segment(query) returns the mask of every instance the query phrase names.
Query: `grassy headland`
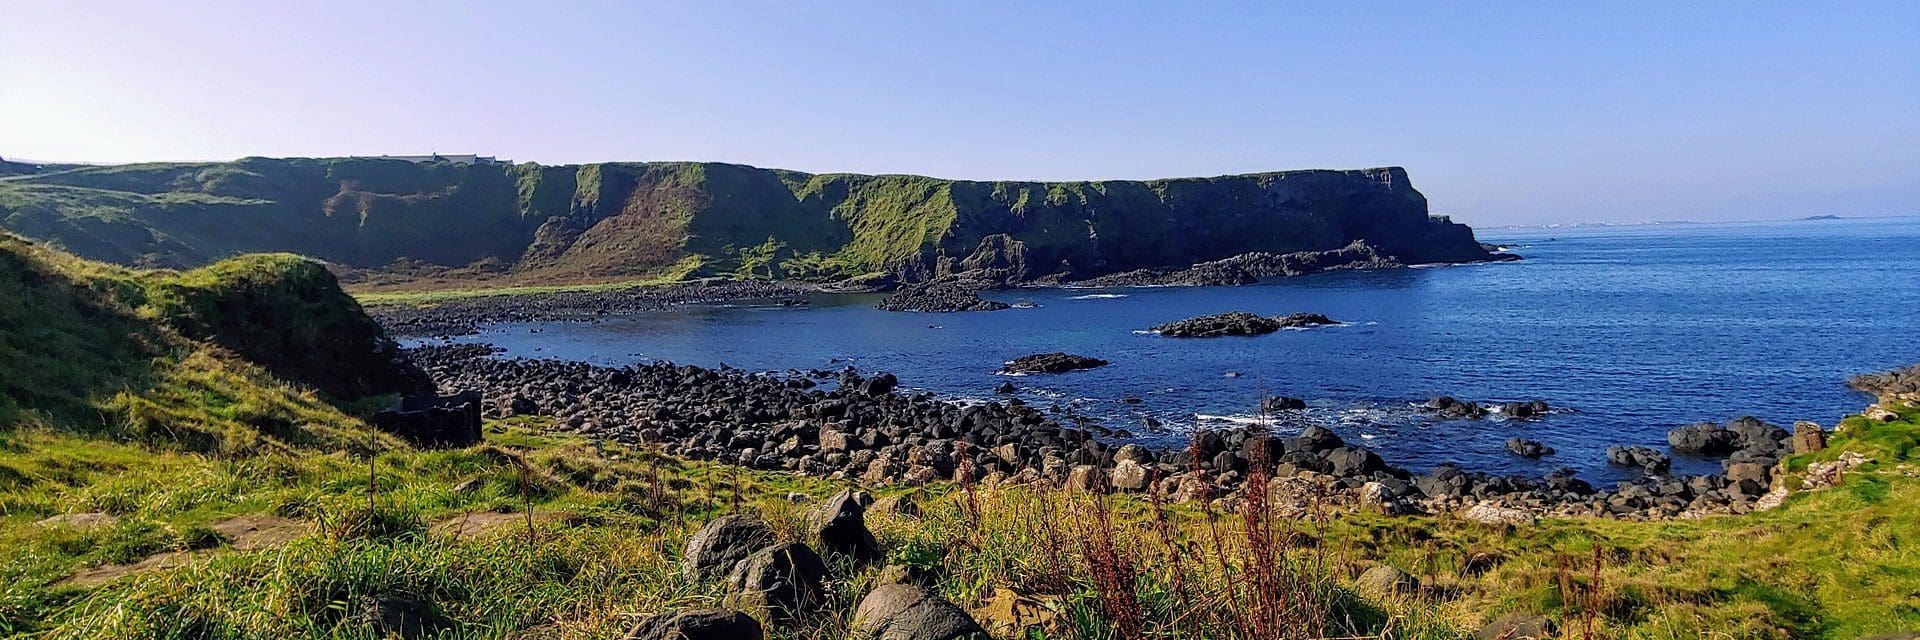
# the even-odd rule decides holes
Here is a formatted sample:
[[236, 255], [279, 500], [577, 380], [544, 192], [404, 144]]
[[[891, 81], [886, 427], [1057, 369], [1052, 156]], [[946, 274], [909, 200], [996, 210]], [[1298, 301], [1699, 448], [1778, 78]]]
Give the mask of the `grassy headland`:
[[0, 228], [91, 258], [125, 265], [191, 268], [243, 253], [286, 251], [316, 257], [354, 275], [367, 291], [485, 290], [715, 277], [825, 281], [881, 272], [930, 274], [966, 261], [988, 238], [1006, 237], [1022, 262], [1004, 266], [1029, 279], [1062, 273], [1084, 278], [1137, 268], [1192, 264], [1247, 253], [1337, 249], [1362, 238], [1408, 263], [1486, 259], [1468, 228], [1428, 216], [1425, 200], [1398, 167], [1348, 171], [1288, 171], [1205, 178], [1083, 182], [975, 182], [900, 175], [812, 174], [718, 163], [664, 162], [569, 165], [420, 163], [374, 158], [246, 158], [230, 162], [18, 169], [19, 175], [0, 175]]
[[[293, 295], [311, 304], [352, 303], [341, 295], [299, 294], [307, 263], [280, 257], [249, 258], [197, 273], [141, 272], [89, 263], [9, 239], [0, 248], [0, 295], [19, 304], [0, 305], [0, 487], [0, 634], [45, 638], [366, 638], [371, 637], [616, 638], [644, 614], [721, 603], [725, 588], [684, 578], [677, 566], [682, 546], [698, 524], [720, 513], [756, 510], [785, 538], [805, 539], [805, 511], [847, 483], [676, 460], [650, 452], [548, 433], [537, 418], [489, 422], [486, 445], [429, 451], [367, 428], [358, 416], [373, 402], [339, 398], [219, 343], [223, 323], [205, 307], [174, 303], [180, 286], [221, 293], [250, 278], [247, 300]], [[1311, 506], [1297, 521], [1260, 508], [1221, 513], [1203, 503], [1162, 504], [1145, 497], [1084, 495], [1039, 487], [989, 487], [941, 483], [910, 490], [922, 510], [916, 517], [878, 508], [867, 516], [889, 559], [868, 568], [839, 567], [826, 609], [793, 624], [769, 625], [775, 638], [845, 638], [854, 604], [890, 570], [919, 576], [992, 627], [1000, 609], [1026, 610], [1032, 629], [997, 634], [1004, 638], [1317, 637], [1462, 638], [1507, 615], [1550, 620], [1558, 638], [1850, 638], [1920, 628], [1919, 408], [1901, 403], [1893, 420], [1847, 419], [1826, 450], [1787, 460], [1790, 487], [1812, 465], [1854, 451], [1872, 458], [1833, 488], [1795, 493], [1774, 511], [1666, 523], [1554, 518], [1529, 526], [1479, 524], [1450, 516], [1395, 517]], [[1375, 583], [1384, 564], [1418, 581]]]

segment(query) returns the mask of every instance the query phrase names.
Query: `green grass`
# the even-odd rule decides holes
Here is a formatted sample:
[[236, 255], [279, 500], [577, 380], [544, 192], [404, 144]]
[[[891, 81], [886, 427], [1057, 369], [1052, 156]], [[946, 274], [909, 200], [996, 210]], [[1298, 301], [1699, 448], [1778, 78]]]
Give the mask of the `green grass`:
[[577, 292], [612, 291], [643, 287], [664, 286], [683, 281], [683, 277], [676, 275], [681, 269], [677, 268], [664, 275], [605, 283], [552, 285], [509, 285], [485, 287], [438, 289], [414, 291], [368, 291], [354, 292], [352, 296], [366, 306], [389, 305], [423, 305], [454, 300], [491, 297]]
[[[363, 457], [278, 452], [230, 458], [152, 449], [41, 432], [15, 433], [0, 441], [0, 468], [29, 481], [1, 486], [0, 545], [18, 550], [1, 565], [0, 628], [47, 637], [361, 637], [368, 602], [406, 603], [456, 637], [504, 638], [532, 629], [554, 637], [613, 638], [638, 614], [718, 602], [719, 586], [686, 582], [676, 571], [680, 545], [700, 520], [736, 507], [762, 510], [785, 537], [801, 537], [804, 508], [786, 495], [828, 496], [838, 483], [678, 460], [541, 432], [538, 420], [490, 425], [487, 445], [450, 451], [385, 450], [372, 460], [373, 500], [386, 526], [354, 528], [367, 515], [369, 466]], [[1488, 527], [1445, 517], [1392, 518], [1337, 512], [1300, 525], [1287, 556], [1340, 584], [1381, 561], [1413, 573], [1428, 586], [1421, 593], [1380, 599], [1333, 592], [1358, 631], [1398, 638], [1455, 638], [1504, 612], [1538, 612], [1578, 638], [1591, 612], [1597, 638], [1851, 638], [1920, 626], [1920, 557], [1910, 544], [1920, 529], [1920, 480], [1888, 470], [1852, 478], [1843, 489], [1801, 494], [1774, 512], [1694, 521], [1643, 523], [1580, 519], [1548, 520], [1533, 528]], [[1109, 627], [1077, 541], [1088, 509], [1106, 509], [1138, 572], [1137, 588], [1150, 624], [1177, 628], [1181, 612], [1147, 502], [1124, 497], [1101, 507], [1017, 489], [964, 490], [945, 485], [922, 489], [925, 518], [871, 517], [893, 560], [941, 575], [940, 592], [965, 606], [983, 601], [1003, 586], [1056, 604], [1070, 621], [1051, 638], [1095, 637]], [[296, 518], [312, 529], [283, 547], [247, 552], [228, 550], [210, 528], [238, 513]], [[131, 575], [95, 588], [59, 586], [57, 580], [78, 568], [131, 561], [159, 551], [198, 549], [193, 565]], [[871, 568], [842, 578], [831, 613], [779, 631], [786, 638], [841, 638], [851, 607], [879, 572]], [[425, 531], [428, 526], [466, 513], [526, 513], [536, 514], [532, 534], [518, 517], [494, 535], [457, 540]], [[1212, 553], [1206, 515], [1190, 504], [1166, 510], [1199, 563]], [[83, 531], [37, 527], [29, 523], [50, 514], [104, 511], [122, 518], [115, 527]], [[1058, 559], [1047, 556], [1042, 516], [1071, 538]], [[1068, 589], [1053, 594], [1042, 585], [1063, 569]], [[1220, 580], [1186, 565], [1194, 585]], [[1234, 546], [1237, 514], [1220, 520]], [[1904, 421], [1882, 426], [1899, 431], [1920, 428]]]

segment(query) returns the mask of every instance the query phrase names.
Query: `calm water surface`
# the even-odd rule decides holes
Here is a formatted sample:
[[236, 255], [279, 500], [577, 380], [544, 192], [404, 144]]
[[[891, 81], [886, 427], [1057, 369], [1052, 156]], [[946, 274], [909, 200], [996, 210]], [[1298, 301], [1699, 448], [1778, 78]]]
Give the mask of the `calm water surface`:
[[[820, 296], [809, 309], [735, 305], [697, 306], [596, 324], [501, 324], [467, 340], [492, 342], [512, 356], [573, 359], [615, 366], [650, 359], [757, 369], [857, 367], [898, 373], [904, 384], [957, 397], [990, 398], [995, 385], [1012, 378], [1028, 403], [1071, 403], [1114, 426], [1140, 430], [1143, 415], [1161, 420], [1168, 431], [1147, 436], [1174, 440], [1186, 429], [1248, 419], [1262, 394], [1304, 397], [1310, 411], [1275, 428], [1287, 432], [1313, 421], [1381, 452], [1389, 461], [1420, 470], [1445, 461], [1485, 471], [1539, 473], [1567, 465], [1596, 481], [1625, 477], [1604, 464], [1604, 448], [1617, 442], [1665, 448], [1665, 430], [1691, 422], [1754, 415], [1784, 426], [1804, 418], [1830, 426], [1865, 400], [1842, 385], [1846, 375], [1920, 362], [1920, 218], [1625, 227], [1482, 232], [1482, 240], [1509, 244], [1527, 260], [1512, 263], [1324, 274], [1240, 287], [1013, 290], [988, 295], [1037, 307], [985, 313], [925, 314], [877, 312], [874, 296]], [[1140, 333], [1150, 325], [1233, 309], [1268, 314], [1317, 311], [1347, 325], [1240, 339], [1181, 340]], [[1438, 393], [1476, 400], [1541, 399], [1563, 410], [1538, 421], [1430, 420], [1410, 406]], [[1020, 354], [1062, 351], [1110, 359], [1109, 367], [1061, 375], [1007, 378], [993, 371]], [[1515, 435], [1544, 441], [1559, 453], [1536, 462], [1509, 455], [1503, 443]], [[1717, 470], [1714, 462], [1676, 459], [1677, 471]], [[1137, 406], [1119, 402], [1129, 394], [1145, 400]]]

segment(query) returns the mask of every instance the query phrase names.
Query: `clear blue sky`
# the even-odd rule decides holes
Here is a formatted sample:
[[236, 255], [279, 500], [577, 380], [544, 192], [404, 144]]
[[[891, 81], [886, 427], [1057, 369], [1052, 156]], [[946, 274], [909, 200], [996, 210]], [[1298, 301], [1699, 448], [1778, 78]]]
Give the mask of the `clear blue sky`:
[[0, 156], [109, 162], [274, 156], [475, 152], [546, 164], [612, 160], [717, 160], [814, 171], [910, 173], [969, 179], [1149, 178], [1324, 167], [1405, 166], [1439, 212], [1481, 225], [1920, 212], [1920, 2], [1856, 3], [1226, 3], [1172, 7], [1170, 3], [684, 2], [85, 2], [0, 0]]

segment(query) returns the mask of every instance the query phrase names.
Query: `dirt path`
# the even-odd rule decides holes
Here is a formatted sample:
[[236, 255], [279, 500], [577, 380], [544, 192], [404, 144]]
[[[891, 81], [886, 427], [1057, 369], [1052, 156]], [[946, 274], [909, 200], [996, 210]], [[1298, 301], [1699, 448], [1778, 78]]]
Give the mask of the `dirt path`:
[[[93, 587], [130, 574], [185, 566], [202, 557], [227, 549], [246, 551], [281, 545], [306, 532], [308, 526], [298, 521], [274, 516], [256, 515], [244, 515], [216, 522], [211, 528], [221, 534], [227, 543], [223, 548], [182, 551], [171, 551], [154, 554], [134, 563], [104, 565], [81, 570], [55, 584], [66, 586]], [[40, 521], [48, 527], [56, 524], [68, 526], [101, 526], [102, 518], [89, 516], [104, 516], [109, 522], [112, 517], [104, 514], [72, 514], [85, 517], [73, 517], [51, 524], [46, 520]]]

